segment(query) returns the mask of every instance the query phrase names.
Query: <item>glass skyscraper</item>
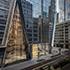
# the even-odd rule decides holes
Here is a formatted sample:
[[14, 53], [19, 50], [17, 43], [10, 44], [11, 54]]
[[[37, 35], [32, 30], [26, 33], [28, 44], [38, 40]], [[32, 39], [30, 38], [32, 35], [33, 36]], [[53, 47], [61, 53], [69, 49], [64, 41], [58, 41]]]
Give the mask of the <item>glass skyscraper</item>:
[[7, 0], [0, 0], [0, 65], [2, 63], [4, 54], [5, 52], [5, 41], [4, 43], [5, 39], [5, 35], [6, 35], [5, 31], [7, 23], [8, 18], [7, 20], [8, 16], [8, 15], [10, 7], [9, 7], [12, 2], [13, 1]]
[[24, 16], [25, 23], [25, 27], [26, 31], [29, 44], [33, 43], [32, 42], [32, 34], [33, 26], [32, 28], [33, 23], [32, 16], [33, 11], [32, 8], [32, 4], [29, 2], [25, 0], [21, 0], [22, 8]]
[[[32, 3], [33, 7], [33, 16], [35, 17], [39, 17], [41, 14], [42, 13], [41, 8], [41, 0], [26, 0]], [[51, 0], [43, 0], [43, 14], [47, 16], [48, 16], [48, 10]]]
[[10, 7], [9, 8], [11, 1], [9, 0], [0, 0], [0, 42], [1, 46], [3, 42], [4, 32], [6, 27], [6, 23], [8, 16], [9, 9]]
[[58, 7], [59, 13], [58, 11], [59, 15], [59, 22], [63, 22], [64, 20], [67, 21], [65, 20], [70, 20], [70, 0], [58, 0]]
[[28, 41], [26, 37], [26, 33], [24, 25], [24, 17], [22, 12], [21, 1], [22, 0], [18, 1], [20, 0], [0, 0], [0, 65], [5, 64], [11, 63], [19, 60], [26, 60], [27, 59], [27, 55], [25, 54], [27, 54], [26, 50], [28, 46], [27, 41]]

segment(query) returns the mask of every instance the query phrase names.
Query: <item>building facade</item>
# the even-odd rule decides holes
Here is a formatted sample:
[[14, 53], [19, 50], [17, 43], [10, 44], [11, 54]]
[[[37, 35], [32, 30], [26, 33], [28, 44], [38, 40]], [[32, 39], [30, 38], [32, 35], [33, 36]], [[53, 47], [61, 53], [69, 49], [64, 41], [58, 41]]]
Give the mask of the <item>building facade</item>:
[[[43, 27], [44, 25], [42, 32], [44, 32], [44, 35], [48, 34], [48, 30], [46, 29], [49, 29], [44, 26], [48, 26], [48, 21], [46, 20], [48, 16], [48, 10], [51, 0], [47, 1], [49, 0], [36, 0], [38, 1], [34, 0], [36, 1], [30, 0], [26, 0], [32, 3], [33, 7], [33, 17], [38, 18], [39, 21], [37, 22], [41, 24], [41, 22], [42, 24], [41, 19], [39, 16], [43, 17], [44, 18], [43, 21]], [[41, 42], [40, 37], [41, 39], [41, 31], [39, 35], [40, 36], [39, 41], [40, 42]], [[40, 28], [39, 31], [41, 29], [41, 25], [39, 26]], [[43, 42], [48, 42], [46, 40]], [[44, 39], [46, 39], [45, 37]], [[46, 5], [47, 5], [47, 6], [46, 7]], [[34, 25], [34, 24], [33, 23], [33, 25]], [[38, 25], [39, 25], [39, 24], [38, 23]], [[45, 28], [44, 29], [44, 27], [45, 27]], [[33, 31], [33, 33], [34, 33], [34, 32]], [[34, 37], [34, 36], [33, 35], [33, 37]]]
[[39, 36], [38, 33], [39, 35], [39, 30], [38, 23], [39, 19], [37, 18], [33, 18], [33, 44], [36, 43], [40, 42], [39, 41]]
[[62, 22], [66, 20], [66, 21], [69, 20], [70, 20], [70, 0], [58, 0], [58, 6], [59, 18], [59, 22]]
[[24, 61], [28, 59], [28, 53], [27, 55], [28, 51], [27, 53], [28, 49], [27, 51], [28, 46], [28, 42], [26, 41], [28, 41], [26, 37], [26, 33], [24, 23], [25, 23], [24, 20], [23, 12], [22, 11], [21, 0], [20, 1], [18, 0], [4, 0], [0, 1], [0, 12], [1, 10], [0, 15], [0, 67], [2, 65], [11, 63], [16, 62], [22, 60]]
[[0, 2], [0, 44], [2, 44], [4, 35], [4, 29], [5, 31], [7, 17], [10, 4], [11, 1], [7, 0], [4, 1], [5, 0], [3, 0], [1, 1]]
[[[8, 12], [10, 4], [11, 1], [9, 0], [5, 1], [7, 0], [3, 0], [1, 1], [0, 2], [0, 45], [4, 44], [3, 43], [4, 33], [6, 27], [6, 23], [8, 15]], [[0, 50], [0, 65], [2, 63], [2, 59], [4, 54], [5, 49], [0, 46], [0, 48], [3, 48], [1, 49]]]
[[22, 6], [24, 17], [25, 23], [25, 27], [28, 39], [29, 43], [31, 44], [33, 40], [32, 38], [34, 37], [32, 37], [33, 31], [33, 25], [32, 12], [33, 12], [32, 8], [32, 4], [29, 2], [25, 0], [21, 0]]
[[66, 0], [65, 3], [66, 1], [66, 20], [70, 20], [70, 0]]
[[[49, 23], [48, 23], [48, 17], [43, 17], [43, 20], [41, 19], [41, 16], [39, 18], [38, 26], [39, 26], [39, 43], [48, 43], [49, 42]], [[43, 21], [43, 22], [42, 22]]]
[[56, 25], [56, 29], [55, 33], [54, 44], [55, 47], [68, 48], [70, 48], [70, 21], [65, 21], [67, 22], [61, 22], [61, 23]]

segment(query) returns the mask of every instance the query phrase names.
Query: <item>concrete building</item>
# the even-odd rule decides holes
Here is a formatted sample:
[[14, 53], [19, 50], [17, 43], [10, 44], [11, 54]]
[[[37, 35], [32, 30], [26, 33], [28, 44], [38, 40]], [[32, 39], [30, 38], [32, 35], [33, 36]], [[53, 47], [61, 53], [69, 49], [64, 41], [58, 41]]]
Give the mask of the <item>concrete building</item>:
[[[5, 31], [7, 18], [8, 16], [8, 12], [11, 1], [9, 0], [1, 0], [0, 3], [0, 45], [3, 45], [4, 41], [3, 43], [4, 39], [3, 41], [4, 36], [5, 32], [4, 34]], [[1, 49], [0, 50], [0, 65], [2, 62], [2, 60], [5, 49], [0, 46], [0, 48], [3, 48]]]
[[70, 21], [65, 21], [67, 22], [61, 22], [61, 23], [56, 25], [55, 37], [54, 42], [54, 46], [57, 47], [66, 48], [70, 48]]
[[[41, 24], [42, 23], [41, 20], [41, 16], [38, 18], [34, 18], [33, 22], [34, 20], [33, 27], [33, 43], [41, 43], [41, 33], [42, 31], [43, 32], [42, 37], [42, 42], [44, 43], [48, 43], [49, 41], [49, 29], [48, 16], [47, 18], [44, 14], [43, 22], [42, 26]], [[43, 27], [42, 30], [41, 32], [41, 27], [41, 26]]]
[[32, 4], [31, 3], [25, 0], [21, 0], [23, 13], [24, 14], [25, 26], [26, 31], [28, 40], [30, 44], [32, 43], [33, 39], [32, 40], [33, 36], [32, 38], [33, 30], [32, 32], [33, 28], [33, 24], [32, 13], [33, 15]]
[[33, 44], [36, 43], [40, 42], [39, 41], [39, 34], [38, 36], [39, 32], [38, 23], [39, 19], [37, 18], [33, 18]]
[[48, 18], [49, 16], [49, 43], [51, 46], [52, 43], [53, 33], [55, 22], [55, 20], [56, 16], [55, 18], [56, 10], [56, 0], [51, 0], [51, 3], [49, 7]]
[[64, 16], [65, 12], [64, 9], [65, 11], [64, 6], [67, 6], [65, 5], [64, 4], [64, 0], [58, 0], [58, 10], [59, 16], [58, 20], [59, 18], [59, 23], [64, 21], [65, 17], [64, 19], [65, 14]]
[[[31, 0], [26, 0], [32, 3], [33, 7], [33, 17], [37, 17], [38, 18], [41, 14], [42, 13], [41, 8], [41, 0], [33, 0], [35, 1]], [[48, 10], [51, 0], [43, 0], [43, 12], [46, 12], [47, 17], [48, 15]], [[47, 5], [47, 6], [46, 7], [46, 5]]]
[[42, 21], [41, 17], [39, 17], [39, 23], [38, 21], [39, 29], [39, 42], [42, 43], [40, 42], [44, 43], [48, 43], [49, 41], [49, 28], [48, 17], [43, 17], [43, 24]]
[[[32, 1], [32, 0], [26, 0], [32, 3], [33, 6], [33, 17], [35, 17], [35, 18], [39, 18], [39, 21], [40, 21], [39, 23], [41, 24], [41, 18], [39, 18], [39, 16], [43, 17], [44, 19], [43, 20], [45, 23], [43, 23], [43, 26], [44, 26], [43, 28], [44, 28], [42, 32], [44, 32], [45, 34], [44, 35], [46, 35], [46, 32], [48, 34], [47, 31], [48, 31], [47, 29], [49, 28], [46, 28], [47, 25], [49, 25], [47, 24], [47, 20], [46, 20], [48, 16], [48, 10], [51, 0], [37, 0], [37, 1], [36, 0], [35, 1]], [[41, 42], [41, 40], [38, 41]], [[39, 39], [42, 38], [40, 37]], [[46, 40], [44, 42], [46, 42]], [[43, 10], [42, 10], [43, 7]], [[41, 36], [41, 33], [40, 36]], [[43, 6], [42, 6], [43, 5]], [[46, 5], [47, 5], [47, 6]], [[46, 25], [46, 26], [45, 25]], [[41, 27], [41, 26], [40, 27]], [[44, 27], [45, 27], [45, 28]], [[45, 38], [46, 39], [46, 38]]]
[[70, 0], [58, 0], [58, 7], [59, 19], [59, 23], [64, 21], [65, 19], [66, 21], [70, 19]]
[[0, 2], [0, 44], [2, 44], [4, 35], [4, 29], [5, 31], [7, 17], [10, 4], [11, 1], [7, 0], [4, 1], [5, 0], [3, 0], [1, 1]]
[[66, 1], [66, 20], [70, 20], [70, 0], [66, 0], [65, 3]]

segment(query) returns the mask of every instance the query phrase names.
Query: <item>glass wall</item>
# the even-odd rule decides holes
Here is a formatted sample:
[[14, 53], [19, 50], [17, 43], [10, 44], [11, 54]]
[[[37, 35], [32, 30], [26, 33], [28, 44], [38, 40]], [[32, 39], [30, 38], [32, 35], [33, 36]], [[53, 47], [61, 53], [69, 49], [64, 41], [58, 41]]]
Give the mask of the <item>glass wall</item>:
[[10, 7], [9, 8], [11, 1], [9, 0], [0, 0], [0, 46], [2, 44], [3, 36], [4, 38], [4, 33], [6, 25], [6, 21], [8, 16], [8, 12]]
[[[40, 16], [42, 11], [41, 10], [41, 0], [26, 0], [32, 3], [33, 7], [33, 17], [39, 17]], [[45, 12], [47, 17], [48, 15], [48, 13], [51, 0], [43, 0], [43, 15]]]
[[8, 63], [12, 63], [12, 62], [24, 59], [26, 59], [26, 56], [24, 50], [25, 50], [24, 39], [23, 29], [22, 24], [20, 13], [19, 8], [18, 10], [18, 5], [17, 5], [14, 11], [14, 13], [13, 18], [11, 23], [12, 23], [11, 27], [10, 28], [8, 40], [7, 49], [6, 47], [6, 52], [5, 57], [6, 55], [5, 60], [6, 65]]

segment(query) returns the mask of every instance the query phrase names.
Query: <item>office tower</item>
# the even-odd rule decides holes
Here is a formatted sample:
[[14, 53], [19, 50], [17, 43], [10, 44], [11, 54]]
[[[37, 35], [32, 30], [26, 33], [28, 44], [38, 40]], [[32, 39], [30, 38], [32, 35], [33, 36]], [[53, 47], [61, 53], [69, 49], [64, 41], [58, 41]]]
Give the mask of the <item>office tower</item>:
[[51, 0], [51, 5], [49, 7], [49, 15], [48, 13], [49, 17], [49, 43], [51, 46], [53, 35], [54, 28], [55, 22], [55, 20], [56, 16], [55, 18], [56, 10], [56, 0]]
[[49, 41], [49, 27], [48, 16], [47, 18], [45, 13], [42, 14], [44, 14], [43, 17], [43, 22], [42, 27], [43, 25], [42, 31], [41, 30], [41, 16], [38, 17], [40, 18], [34, 18], [33, 21], [34, 21], [33, 26], [33, 40], [34, 44], [36, 40], [36, 43], [41, 43], [41, 32], [42, 32], [43, 32], [42, 37], [43, 35], [42, 40], [43, 43], [48, 43]]
[[39, 41], [39, 28], [38, 24], [39, 20], [38, 18], [33, 18], [33, 44], [36, 43], [40, 42]]
[[69, 16], [70, 12], [70, 6], [69, 8], [70, 4], [70, 0], [58, 0], [58, 12], [59, 16], [58, 14], [58, 20], [55, 31], [55, 36], [54, 45], [57, 46], [61, 46], [63, 48], [69, 48], [69, 40], [68, 42], [69, 35], [69, 31], [68, 33], [69, 29], [69, 26], [68, 26], [70, 18], [70, 14]]
[[[50, 0], [49, 1], [47, 0], [43, 0], [43, 11], [42, 9], [41, 11], [42, 7], [42, 1], [41, 3], [42, 0], [32, 1], [34, 0], [26, 0], [32, 3], [33, 7], [33, 17], [38, 18], [39, 18], [39, 16], [43, 15], [43, 16], [45, 19], [48, 15], [48, 9], [50, 4]], [[47, 5], [47, 6], [46, 7], [46, 5]], [[47, 24], [47, 23], [46, 22], [46, 24]], [[40, 33], [40, 35], [41, 35], [41, 34]]]
[[56, 28], [54, 40], [54, 46], [57, 47], [66, 48], [70, 48], [70, 43], [69, 45], [70, 41], [69, 38], [70, 40], [70, 21], [64, 21], [66, 22], [61, 22], [61, 23], [56, 25]]
[[22, 0], [4, 0], [0, 1], [0, 6], [1, 4], [0, 11], [1, 11], [0, 16], [0, 63], [1, 65], [4, 64], [2, 65], [14, 62], [21, 60], [23, 60], [23, 61], [27, 59], [27, 55], [25, 54], [27, 54], [27, 50], [26, 50], [28, 47], [27, 41], [25, 28], [24, 25], [24, 17], [22, 12], [21, 1]]
[[[38, 24], [39, 28], [39, 43], [41, 43], [41, 38], [42, 40], [42, 43], [48, 43], [49, 41], [49, 28], [48, 17], [43, 17], [43, 24], [41, 23], [42, 19], [41, 21], [41, 17], [40, 15]], [[42, 26], [42, 30], [41, 29]], [[42, 35], [41, 34], [42, 31]], [[41, 37], [42, 36], [42, 38]]]
[[59, 18], [59, 22], [64, 22], [62, 21], [70, 20], [70, 0], [58, 0], [58, 8]]
[[[42, 13], [41, 8], [41, 0], [26, 0], [32, 3], [33, 7], [33, 17], [39, 17], [41, 14]], [[48, 10], [50, 3], [51, 0], [43, 0], [43, 12], [46, 12], [47, 17], [48, 15]]]
[[1, 44], [2, 46], [4, 42], [3, 42], [5, 27], [6, 29], [6, 23], [8, 16], [8, 12], [10, 4], [11, 1], [9, 0], [5, 1], [7, 0], [0, 0], [0, 65], [2, 62], [3, 57], [5, 49], [6, 48], [1, 47]]
[[65, 8], [64, 1], [65, 0], [59, 0], [58, 3], [58, 8], [59, 18], [59, 22], [60, 22], [64, 21], [65, 17], [64, 19], [65, 15], [64, 17], [65, 11], [64, 6]]
[[26, 31], [29, 44], [32, 44], [32, 40], [33, 42], [32, 38], [33, 30], [32, 32], [33, 28], [33, 21], [32, 16], [33, 12], [32, 14], [33, 10], [32, 9], [32, 4], [29, 2], [25, 0], [21, 0], [22, 8], [24, 16], [25, 23], [25, 27]]
[[8, 16], [8, 12], [10, 4], [11, 1], [7, 0], [6, 2], [6, 0], [2, 0], [1, 2], [0, 0], [0, 44], [2, 44], [4, 35], [4, 31], [6, 26], [6, 22], [8, 17], [7, 14]]
[[65, 9], [66, 7], [65, 11], [66, 9], [66, 13], [65, 17], [66, 15], [66, 20], [70, 20], [70, 0], [65, 0], [65, 5], [66, 3], [65, 7], [66, 5]]

